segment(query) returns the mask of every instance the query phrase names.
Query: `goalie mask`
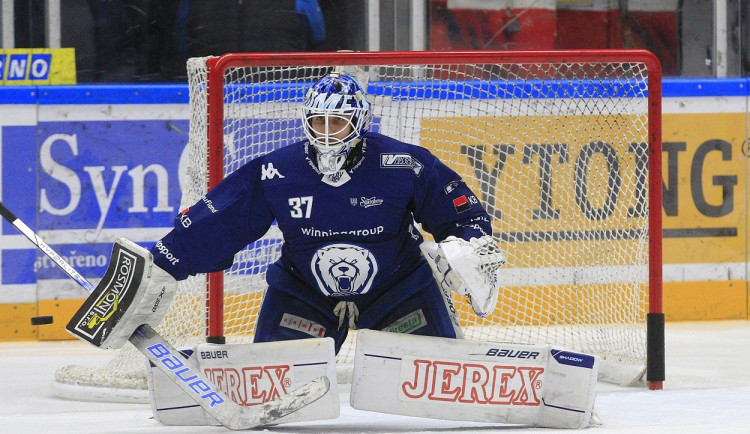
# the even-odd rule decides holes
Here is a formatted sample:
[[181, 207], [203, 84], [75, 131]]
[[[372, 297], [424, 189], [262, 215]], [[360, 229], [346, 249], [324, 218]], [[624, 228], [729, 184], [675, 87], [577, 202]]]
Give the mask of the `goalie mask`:
[[367, 131], [371, 122], [370, 104], [365, 98], [364, 90], [358, 82], [349, 74], [332, 73], [323, 77], [313, 84], [306, 96], [302, 107], [304, 119], [304, 131], [315, 151], [318, 169], [325, 175], [333, 174], [341, 170], [352, 148]]

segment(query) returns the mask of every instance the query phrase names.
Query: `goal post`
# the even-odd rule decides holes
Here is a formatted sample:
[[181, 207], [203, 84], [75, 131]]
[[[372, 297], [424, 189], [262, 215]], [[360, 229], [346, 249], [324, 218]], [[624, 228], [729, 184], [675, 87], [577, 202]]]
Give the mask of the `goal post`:
[[[264, 54], [231, 54], [207, 60], [208, 122], [208, 153], [214, 162], [224, 159], [224, 138], [228, 123], [224, 120], [226, 87], [246, 82], [241, 79], [233, 81], [234, 71], [256, 68], [266, 74], [271, 69], [297, 68], [297, 79], [314, 79], [327, 67], [355, 70], [370, 76], [368, 92], [372, 97], [377, 117], [378, 96], [391, 96], [397, 92], [407, 93], [413, 100], [428, 99], [428, 93], [444, 93], [447, 98], [507, 98], [501, 91], [513, 96], [525, 91], [519, 98], [603, 99], [602, 106], [584, 107], [583, 115], [592, 116], [599, 110], [612, 110], [611, 115], [634, 115], [634, 112], [617, 113], [615, 108], [605, 106], [618, 98], [643, 99], [646, 103], [647, 122], [633, 126], [644, 130], [649, 152], [636, 158], [647, 158], [648, 194], [645, 198], [642, 190], [632, 190], [638, 201], [634, 207], [646, 207], [648, 243], [648, 306], [642, 321], [646, 321], [648, 379], [651, 388], [660, 388], [663, 377], [663, 319], [661, 304], [661, 74], [659, 62], [650, 52], [635, 50], [600, 50], [602, 51], [504, 52], [391, 52]], [[223, 327], [222, 291], [223, 274], [209, 277], [211, 298], [216, 304], [208, 308], [208, 335], [218, 341], [224, 336]], [[380, 71], [400, 69], [410, 72], [404, 77], [390, 76], [397, 85], [374, 82], [383, 78], [373, 71], [376, 67]], [[505, 242], [541, 235], [517, 229], [509, 232], [499, 231], [495, 235]], [[223, 178], [222, 166], [209, 162], [209, 187]], [[633, 176], [642, 176], [636, 171], [645, 169], [635, 162]], [[461, 173], [466, 178], [482, 178], [475, 173]], [[480, 181], [480, 189], [486, 201], [489, 195]], [[543, 214], [549, 211], [543, 202], [537, 214]], [[468, 152], [469, 159], [474, 158], [473, 167], [480, 156]], [[591, 236], [613, 237], [612, 233], [600, 233]], [[500, 206], [490, 204], [490, 208], [501, 213]], [[628, 69], [636, 69], [638, 74], [629, 75]], [[542, 235], [564, 235], [559, 231]], [[304, 68], [315, 72], [305, 76]], [[428, 146], [433, 152], [442, 150]], [[438, 81], [425, 85], [429, 79]], [[517, 77], [507, 77], [517, 71]], [[431, 143], [425, 140], [416, 144]], [[299, 103], [299, 93], [294, 103]], [[420, 83], [410, 87], [409, 83]]]
[[[568, 51], [354, 52], [299, 53], [243, 53], [188, 60], [191, 112], [187, 171], [181, 178], [183, 209], [202, 199], [213, 185], [253, 158], [303, 139], [300, 105], [308, 88], [317, 78], [333, 70], [352, 73], [366, 89], [374, 114], [372, 130], [426, 148], [463, 177], [493, 219], [493, 235], [509, 259], [502, 271], [499, 301], [494, 311], [484, 319], [477, 318], [463, 299], [453, 300], [467, 339], [524, 343], [548, 343], [600, 356], [603, 380], [629, 385], [645, 379], [651, 389], [661, 389], [664, 378], [664, 319], [661, 302], [661, 68], [655, 56], [644, 50], [579, 50]], [[238, 343], [252, 341], [255, 322], [265, 288], [265, 268], [279, 258], [283, 237], [275, 224], [266, 235], [237, 254], [229, 270], [184, 280], [159, 333], [181, 346], [201, 341]], [[353, 361], [354, 331], [337, 358], [343, 366]]]

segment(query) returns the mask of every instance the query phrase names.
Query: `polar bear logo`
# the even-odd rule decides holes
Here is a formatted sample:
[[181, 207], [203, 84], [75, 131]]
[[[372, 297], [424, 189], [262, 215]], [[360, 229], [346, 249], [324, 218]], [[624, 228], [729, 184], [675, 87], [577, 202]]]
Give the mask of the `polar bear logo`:
[[358, 246], [346, 244], [333, 244], [320, 249], [314, 254], [311, 263], [311, 269], [322, 292], [329, 296], [338, 296], [364, 294], [368, 292], [378, 271], [377, 263], [373, 254], [368, 250]]

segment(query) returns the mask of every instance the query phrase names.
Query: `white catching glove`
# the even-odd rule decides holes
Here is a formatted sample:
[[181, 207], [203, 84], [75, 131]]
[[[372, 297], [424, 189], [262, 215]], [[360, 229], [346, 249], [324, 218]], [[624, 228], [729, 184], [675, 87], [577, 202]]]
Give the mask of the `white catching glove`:
[[488, 235], [478, 238], [473, 238], [468, 241], [452, 236], [437, 244], [433, 242], [424, 242], [420, 247], [431, 268], [438, 283], [445, 288], [464, 296], [468, 297], [474, 311], [480, 317], [484, 317], [493, 312], [497, 301], [500, 267], [506, 263], [506, 258], [492, 237]]

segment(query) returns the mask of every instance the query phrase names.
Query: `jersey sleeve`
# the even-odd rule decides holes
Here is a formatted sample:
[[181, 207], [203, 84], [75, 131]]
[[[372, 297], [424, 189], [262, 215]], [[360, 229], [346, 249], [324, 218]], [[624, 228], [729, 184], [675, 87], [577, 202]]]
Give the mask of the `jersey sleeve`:
[[196, 203], [178, 214], [174, 221], [174, 228], [151, 249], [155, 263], [180, 281], [191, 275], [223, 270], [231, 266], [235, 254], [252, 242], [262, 237], [274, 221], [274, 217], [266, 204], [262, 187], [259, 181], [261, 164], [260, 159], [256, 159], [242, 167], [226, 178]]
[[422, 151], [413, 156], [419, 160], [424, 160], [425, 171], [416, 177], [414, 205], [414, 215], [417, 222], [421, 223], [423, 228], [434, 236], [435, 240], [439, 242], [452, 235], [467, 240], [473, 237], [479, 237], [492, 234], [491, 220], [480, 201], [469, 188], [459, 175], [427, 151], [419, 148]]

